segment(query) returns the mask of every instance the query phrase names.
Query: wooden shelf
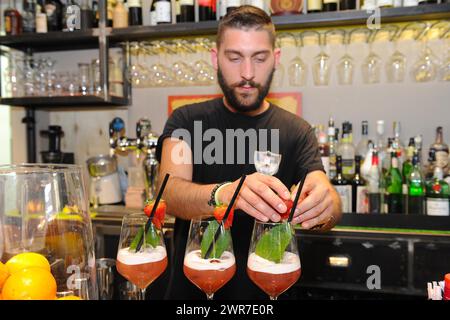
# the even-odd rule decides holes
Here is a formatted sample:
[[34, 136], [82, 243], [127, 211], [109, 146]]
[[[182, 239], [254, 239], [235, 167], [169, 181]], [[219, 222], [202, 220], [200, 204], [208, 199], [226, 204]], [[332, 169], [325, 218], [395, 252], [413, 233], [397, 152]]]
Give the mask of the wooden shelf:
[[38, 108], [57, 107], [80, 106], [124, 106], [128, 105], [128, 99], [120, 97], [112, 97], [106, 102], [102, 97], [96, 96], [61, 96], [59, 97], [34, 97], [12, 98], [0, 98], [0, 104], [6, 105], [17, 106], [22, 106]]

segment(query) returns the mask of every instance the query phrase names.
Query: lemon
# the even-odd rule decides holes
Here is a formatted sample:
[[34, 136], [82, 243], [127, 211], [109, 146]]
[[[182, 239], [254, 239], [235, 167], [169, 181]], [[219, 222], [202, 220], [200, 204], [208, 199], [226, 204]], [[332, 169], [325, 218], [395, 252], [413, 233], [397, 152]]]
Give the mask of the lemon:
[[23, 269], [28, 268], [40, 268], [44, 269], [50, 273], [50, 265], [47, 259], [43, 255], [36, 253], [30, 252], [25, 253], [21, 253], [14, 256], [10, 259], [5, 264], [8, 269], [9, 273], [12, 275], [17, 272]]

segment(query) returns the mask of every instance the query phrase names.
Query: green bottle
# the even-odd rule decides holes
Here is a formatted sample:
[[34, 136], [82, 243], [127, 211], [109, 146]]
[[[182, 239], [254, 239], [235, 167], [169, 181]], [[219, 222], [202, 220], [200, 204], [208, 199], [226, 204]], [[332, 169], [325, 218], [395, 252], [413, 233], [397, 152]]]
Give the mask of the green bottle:
[[403, 206], [405, 213], [408, 213], [408, 201], [407, 203], [408, 197], [408, 178], [411, 172], [413, 167], [412, 164], [412, 158], [414, 154], [415, 148], [415, 144], [414, 137], [411, 137], [408, 146], [406, 150], [406, 159], [403, 164], [402, 169], [403, 187], [402, 185], [403, 201]]
[[419, 155], [417, 151], [415, 151], [412, 161], [413, 168], [408, 178], [408, 214], [417, 214], [422, 215], [426, 212], [424, 212], [425, 185], [420, 166]]
[[427, 182], [426, 191], [427, 189], [426, 195], [427, 215], [434, 216], [449, 216], [450, 188], [446, 181], [443, 180], [443, 170], [439, 167], [434, 167], [434, 175], [432, 179]]
[[386, 188], [387, 208], [387, 213], [394, 213], [398, 214], [403, 213], [402, 202], [402, 176], [398, 167], [398, 160], [396, 152], [391, 152], [391, 164], [389, 169], [386, 174], [385, 179]]

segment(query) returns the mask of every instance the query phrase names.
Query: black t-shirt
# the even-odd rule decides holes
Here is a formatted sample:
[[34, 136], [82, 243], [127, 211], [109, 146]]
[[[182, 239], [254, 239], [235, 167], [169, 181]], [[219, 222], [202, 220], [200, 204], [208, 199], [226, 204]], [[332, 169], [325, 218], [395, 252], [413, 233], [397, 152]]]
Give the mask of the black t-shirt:
[[[272, 104], [266, 111], [256, 116], [250, 116], [232, 112], [224, 106], [223, 99], [219, 98], [176, 109], [169, 118], [158, 141], [157, 156], [160, 161], [163, 140], [175, 134], [184, 138], [188, 132], [191, 139], [185, 139], [192, 149], [193, 169], [193, 182], [201, 184], [210, 184], [239, 179], [242, 175], [257, 172], [253, 163], [253, 154], [255, 150], [264, 151], [269, 150], [282, 155], [278, 172], [274, 175], [290, 189], [292, 185], [298, 183], [301, 167], [311, 171], [323, 169], [317, 142], [312, 127], [303, 119]], [[246, 274], [246, 265], [254, 218], [243, 212], [236, 211], [232, 229], [233, 247], [236, 260], [237, 271], [233, 279], [214, 295], [219, 299], [267, 299], [266, 295], [252, 283]], [[201, 299], [206, 296], [183, 275], [183, 262], [190, 221], [176, 219], [174, 234], [174, 257], [171, 280], [167, 297], [171, 299]], [[249, 138], [240, 140], [235, 136], [242, 136], [244, 132]], [[256, 145], [251, 141], [257, 141]]]

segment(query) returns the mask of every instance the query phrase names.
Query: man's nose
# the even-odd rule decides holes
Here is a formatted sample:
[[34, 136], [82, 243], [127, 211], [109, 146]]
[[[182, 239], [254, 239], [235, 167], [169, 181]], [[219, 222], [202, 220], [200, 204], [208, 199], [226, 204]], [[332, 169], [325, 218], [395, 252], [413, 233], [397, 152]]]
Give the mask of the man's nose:
[[241, 65], [241, 77], [246, 80], [252, 80], [254, 77], [254, 68], [253, 64], [250, 59], [244, 59], [244, 61]]

